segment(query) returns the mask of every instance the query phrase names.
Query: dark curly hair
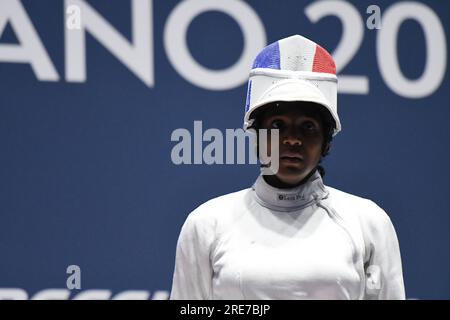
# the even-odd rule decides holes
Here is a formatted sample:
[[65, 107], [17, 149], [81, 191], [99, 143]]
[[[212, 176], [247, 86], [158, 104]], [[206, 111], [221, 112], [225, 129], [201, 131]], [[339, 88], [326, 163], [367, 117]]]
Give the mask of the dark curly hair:
[[[323, 158], [329, 155], [330, 151], [331, 143], [333, 139], [333, 133], [336, 126], [335, 122], [332, 116], [328, 110], [323, 106], [315, 103], [309, 102], [301, 102], [307, 105], [314, 106], [314, 108], [308, 108], [306, 114], [320, 121], [322, 124], [324, 140], [322, 147], [322, 156], [316, 168], [321, 176], [321, 177], [325, 177], [325, 168], [321, 164]], [[256, 110], [251, 114], [250, 119], [255, 119], [249, 129], [254, 128], [257, 132], [260, 128], [263, 117], [267, 111], [275, 107], [280, 103], [293, 103], [291, 102], [274, 102], [261, 107]], [[259, 143], [258, 139], [259, 135], [257, 135], [257, 151], [259, 155]]]

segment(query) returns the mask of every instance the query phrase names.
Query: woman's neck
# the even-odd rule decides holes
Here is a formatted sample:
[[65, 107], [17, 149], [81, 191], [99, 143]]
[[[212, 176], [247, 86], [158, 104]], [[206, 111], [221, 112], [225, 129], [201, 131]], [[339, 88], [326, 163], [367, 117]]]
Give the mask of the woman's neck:
[[264, 180], [270, 185], [273, 187], [281, 189], [289, 189], [294, 188], [303, 184], [315, 173], [316, 169], [313, 169], [305, 178], [298, 182], [293, 184], [286, 183], [281, 180], [275, 175], [263, 175]]

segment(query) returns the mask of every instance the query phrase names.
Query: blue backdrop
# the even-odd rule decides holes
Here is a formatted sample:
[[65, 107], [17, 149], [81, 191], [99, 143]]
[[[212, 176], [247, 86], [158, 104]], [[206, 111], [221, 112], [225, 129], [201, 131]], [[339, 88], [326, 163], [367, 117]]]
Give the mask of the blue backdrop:
[[[449, 124], [449, 101], [450, 81], [447, 70], [450, 17], [450, 1], [376, 1], [381, 14], [381, 29], [372, 28], [377, 11], [366, 11], [373, 1], [254, 1], [80, 0], [63, 1], [0, 0], [0, 298], [76, 297], [117, 298], [125, 291], [151, 299], [165, 299], [170, 291], [177, 238], [182, 224], [190, 211], [210, 198], [251, 186], [260, 171], [256, 165], [175, 165], [171, 159], [171, 133], [179, 127], [193, 132], [194, 120], [202, 120], [204, 128], [240, 128], [242, 124], [247, 86], [245, 80], [252, 62], [245, 56], [255, 54], [264, 45], [293, 34], [301, 34], [319, 43], [337, 59], [340, 81], [338, 108], [344, 130], [334, 140], [330, 155], [325, 158], [325, 184], [375, 201], [389, 214], [396, 228], [400, 243], [407, 297], [421, 299], [450, 299], [450, 215]], [[81, 271], [81, 289], [67, 290], [66, 281], [71, 275], [65, 271], [69, 265], [78, 265]]]

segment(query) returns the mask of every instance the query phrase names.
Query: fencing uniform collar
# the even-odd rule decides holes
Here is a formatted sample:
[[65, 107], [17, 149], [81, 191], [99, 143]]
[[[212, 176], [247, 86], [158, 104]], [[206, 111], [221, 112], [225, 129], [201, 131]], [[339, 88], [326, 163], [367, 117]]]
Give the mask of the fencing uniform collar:
[[305, 183], [295, 187], [283, 189], [274, 187], [267, 183], [262, 174], [259, 175], [252, 187], [256, 201], [263, 206], [276, 211], [295, 211], [306, 207], [312, 204], [316, 201], [326, 198], [328, 195], [328, 191], [326, 190], [319, 172], [316, 170]]

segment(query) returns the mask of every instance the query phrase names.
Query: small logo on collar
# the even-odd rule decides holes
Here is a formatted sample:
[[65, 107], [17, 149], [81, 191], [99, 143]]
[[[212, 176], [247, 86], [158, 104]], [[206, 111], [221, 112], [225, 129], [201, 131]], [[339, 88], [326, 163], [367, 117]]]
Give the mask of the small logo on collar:
[[303, 194], [280, 194], [279, 192], [278, 196], [278, 200], [286, 200], [290, 201], [297, 200], [304, 200], [305, 198]]

